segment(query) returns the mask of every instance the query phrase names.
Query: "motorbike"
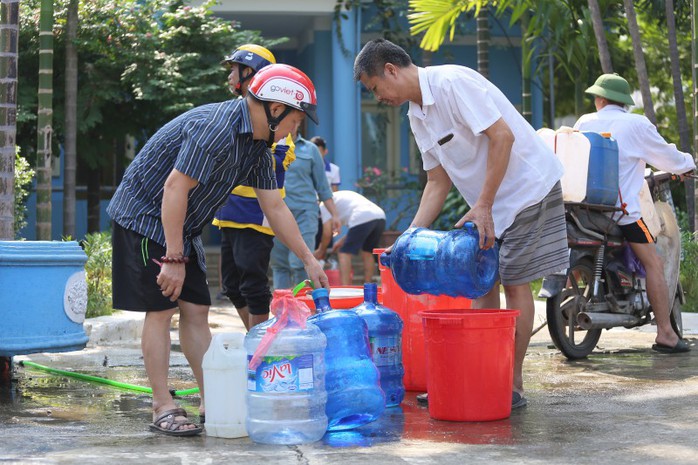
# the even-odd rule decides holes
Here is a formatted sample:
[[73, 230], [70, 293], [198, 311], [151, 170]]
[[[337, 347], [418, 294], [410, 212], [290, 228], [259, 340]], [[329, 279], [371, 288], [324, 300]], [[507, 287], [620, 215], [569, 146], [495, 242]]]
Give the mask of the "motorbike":
[[[565, 201], [565, 206], [570, 265], [568, 270], [544, 277], [539, 297], [546, 298], [546, 313], [549, 332], [555, 346], [569, 359], [580, 359], [590, 354], [596, 346], [604, 329], [619, 327], [630, 328], [649, 324], [653, 321], [651, 305], [647, 297], [644, 270], [625, 240], [617, 223], [623, 213], [621, 208]], [[648, 212], [643, 207], [643, 219], [655, 213], [658, 220], [657, 249], [664, 262], [670, 298], [670, 318], [672, 327], [680, 339], [683, 334], [681, 307], [686, 302], [679, 278], [679, 269], [681, 254], [681, 236], [673, 207], [669, 182], [679, 177], [668, 173], [647, 171], [646, 179], [651, 195]]]

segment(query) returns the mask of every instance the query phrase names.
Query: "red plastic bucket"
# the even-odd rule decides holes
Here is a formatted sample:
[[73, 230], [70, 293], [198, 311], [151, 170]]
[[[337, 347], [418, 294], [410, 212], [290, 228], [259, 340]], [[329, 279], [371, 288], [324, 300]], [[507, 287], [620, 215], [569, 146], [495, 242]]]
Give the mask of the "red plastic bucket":
[[479, 309], [471, 310], [421, 311], [425, 332], [429, 403], [429, 413], [432, 418], [453, 421], [487, 421], [504, 419], [510, 417], [512, 396], [515, 325], [519, 310], [490, 310]]
[[[357, 286], [333, 286], [330, 290], [329, 298], [331, 307], [334, 309], [352, 309], [364, 302], [364, 292], [363, 287]], [[306, 303], [311, 310], [315, 310], [315, 305], [312, 296], [312, 289], [305, 290], [307, 291], [303, 291], [297, 296]], [[382, 293], [379, 289], [377, 298], [379, 303], [382, 303], [383, 297]]]
[[[403, 321], [402, 350], [404, 371], [403, 382], [406, 390], [426, 392], [427, 388], [426, 355], [424, 343], [424, 329], [419, 312], [429, 310], [466, 309], [471, 307], [472, 301], [464, 297], [456, 298], [445, 296], [436, 296], [427, 294], [415, 295], [407, 294], [398, 286], [393, 277], [390, 269], [379, 263], [379, 267], [384, 305], [398, 313]], [[379, 256], [386, 249], [374, 249], [373, 253]]]

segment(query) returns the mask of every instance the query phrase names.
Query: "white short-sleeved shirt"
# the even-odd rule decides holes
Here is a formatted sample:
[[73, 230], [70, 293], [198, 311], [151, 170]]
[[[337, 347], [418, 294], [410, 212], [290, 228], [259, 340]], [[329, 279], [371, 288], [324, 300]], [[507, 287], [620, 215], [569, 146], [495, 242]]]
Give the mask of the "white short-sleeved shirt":
[[[368, 222], [374, 220], [386, 218], [385, 213], [380, 207], [355, 191], [341, 190], [333, 193], [333, 198], [341, 223], [351, 228]], [[323, 203], [321, 206], [321, 213], [323, 224], [331, 219], [331, 215]]]
[[329, 170], [327, 170], [327, 163], [325, 171], [328, 181], [331, 186], [338, 186], [341, 182], [340, 174], [340, 170], [339, 166], [333, 163], [329, 163]]
[[526, 208], [541, 201], [561, 178], [564, 171], [563, 166], [544, 142], [499, 89], [474, 70], [460, 65], [443, 65], [418, 69], [422, 100], [422, 106], [410, 101], [408, 114], [412, 131], [422, 155], [423, 165], [427, 171], [441, 165], [468, 204], [474, 205], [483, 189], [488, 158], [489, 139], [483, 132], [501, 118], [507, 123], [515, 137], [506, 174], [496, 194], [492, 210], [496, 236], [501, 237], [502, 233], [512, 224], [517, 214]]
[[[643, 183], [647, 163], [659, 169], [677, 174], [681, 174], [697, 168], [691, 155], [678, 150], [674, 144], [668, 144], [658, 132], [655, 126], [643, 115], [629, 113], [623, 108], [617, 105], [608, 105], [597, 112], [584, 115], [576, 122], [574, 128], [581, 131], [608, 132], [617, 141], [619, 152], [619, 189], [628, 214], [620, 218], [619, 224], [623, 225], [636, 222], [641, 218], [640, 193]], [[618, 199], [617, 206], [621, 205]]]

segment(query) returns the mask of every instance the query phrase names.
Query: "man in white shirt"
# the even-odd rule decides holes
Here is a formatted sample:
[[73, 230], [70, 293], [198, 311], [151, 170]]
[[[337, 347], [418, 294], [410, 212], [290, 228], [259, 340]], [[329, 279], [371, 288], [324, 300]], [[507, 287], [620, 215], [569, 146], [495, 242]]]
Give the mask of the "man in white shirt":
[[[347, 233], [334, 245], [333, 250], [339, 250], [338, 254], [341, 285], [351, 285], [351, 257], [361, 252], [365, 283], [371, 281], [375, 273], [375, 262], [372, 250], [377, 247], [386, 224], [384, 211], [377, 205], [357, 192], [345, 190], [335, 192], [332, 197], [338, 212], [341, 223], [349, 228]], [[324, 259], [332, 236], [331, 215], [323, 203], [321, 207], [321, 214], [323, 225], [323, 235], [315, 254], [316, 259]]]
[[[423, 68], [416, 66], [402, 48], [382, 38], [367, 42], [354, 61], [354, 78], [361, 81], [379, 102], [395, 106], [408, 102], [410, 125], [420, 150], [427, 180], [422, 199], [411, 225], [429, 227], [441, 210], [451, 185], [455, 186], [471, 208], [454, 226], [461, 227], [467, 220], [476, 224], [480, 237], [480, 248], [494, 247], [495, 238], [500, 244], [499, 274], [508, 307], [520, 311], [516, 326], [512, 409], [526, 405], [523, 384], [523, 363], [533, 327], [534, 307], [530, 284], [533, 280], [568, 267], [567, 239], [560, 181], [563, 171], [562, 165], [499, 89], [475, 71], [464, 66], [448, 65]], [[498, 283], [488, 294], [472, 303], [475, 308], [500, 308]]]
[[647, 163], [660, 169], [678, 174], [691, 172], [696, 166], [690, 154], [679, 151], [674, 144], [668, 144], [658, 132], [655, 126], [643, 115], [629, 113], [625, 106], [634, 104], [628, 82], [618, 74], [603, 74], [585, 92], [593, 96], [597, 112], [583, 115], [576, 123], [574, 128], [582, 131], [607, 132], [617, 141], [619, 153], [619, 188], [628, 214], [621, 217], [618, 223], [633, 251], [645, 268], [648, 295], [657, 324], [657, 335], [653, 347], [656, 351], [668, 353], [686, 352], [691, 349], [673, 330], [670, 323], [669, 292], [664, 275], [664, 265], [656, 249], [655, 241], [641, 216], [640, 195]]
[[[516, 331], [512, 408], [525, 406], [522, 368], [533, 325], [534, 307], [530, 281], [569, 267], [564, 210], [559, 180], [563, 173], [563, 167], [552, 152], [499, 89], [472, 69], [454, 64], [423, 68], [415, 66], [402, 48], [384, 39], [377, 39], [367, 43], [354, 61], [354, 74], [381, 103], [397, 106], [409, 101], [410, 125], [421, 153], [427, 180], [420, 206], [410, 226], [429, 227], [439, 213], [453, 184], [470, 206], [470, 211], [454, 225], [459, 228], [467, 221], [473, 222], [479, 231], [481, 248], [491, 248], [496, 240], [500, 243], [500, 278], [506, 297], [507, 308], [520, 310]], [[495, 285], [488, 294], [474, 302], [475, 308], [500, 308], [499, 286]]]

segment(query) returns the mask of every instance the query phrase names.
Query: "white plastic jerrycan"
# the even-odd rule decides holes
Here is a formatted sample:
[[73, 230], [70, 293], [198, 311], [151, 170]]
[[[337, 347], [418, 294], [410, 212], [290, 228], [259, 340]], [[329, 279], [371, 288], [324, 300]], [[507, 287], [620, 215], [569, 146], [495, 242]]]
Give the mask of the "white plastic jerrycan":
[[244, 437], [248, 435], [245, 424], [247, 410], [245, 397], [247, 389], [247, 357], [244, 345], [244, 333], [218, 333], [213, 336], [210, 346], [203, 358], [202, 366], [204, 381], [204, 394], [206, 410], [206, 434], [213, 437], [230, 438]]
[[564, 126], [555, 131], [548, 128], [544, 128], [537, 131], [539, 135], [559, 158], [565, 171], [561, 181], [561, 186], [563, 193], [563, 200], [571, 202], [582, 202], [586, 198], [591, 144], [588, 138], [581, 133], [569, 127]]

